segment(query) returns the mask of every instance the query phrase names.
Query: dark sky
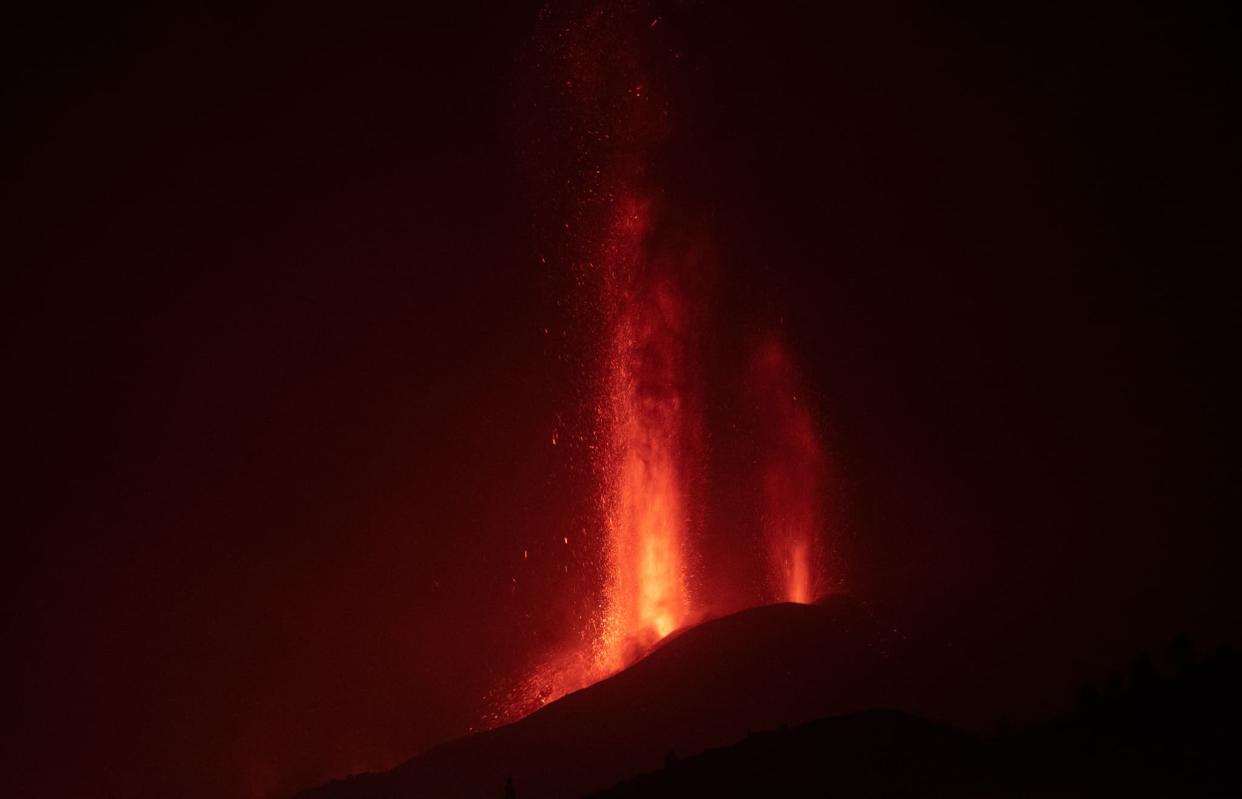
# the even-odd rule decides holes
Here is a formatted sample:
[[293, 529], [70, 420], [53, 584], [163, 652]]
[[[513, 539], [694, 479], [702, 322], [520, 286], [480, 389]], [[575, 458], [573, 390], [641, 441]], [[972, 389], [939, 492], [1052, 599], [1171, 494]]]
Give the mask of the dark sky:
[[[568, 199], [547, 188], [562, 166], [532, 132], [576, 124], [546, 104], [537, 42], [570, 10], [508, 3], [505, 9], [253, 13], [47, 9], [9, 23], [4, 101], [14, 128], [4, 179], [14, 200], [3, 333], [12, 461], [11, 544], [18, 742], [5, 775], [19, 795], [246, 796], [286, 791], [358, 769], [382, 767], [479, 723], [489, 692], [563, 634], [589, 579], [591, 478], [573, 447], [551, 447], [552, 431], [575, 431], [584, 414], [582, 310], [548, 232]], [[1000, 706], [1024, 711], [1185, 628], [1206, 642], [1235, 637], [1240, 619], [1233, 412], [1236, 407], [1238, 132], [1231, 61], [1238, 20], [1143, 10], [1010, 12], [996, 9], [824, 11], [817, 2], [758, 7], [732, 3], [656, 7], [669, 38], [650, 63], [675, 112], [651, 171], [676, 219], [692, 219], [717, 254], [707, 427], [727, 432], [740, 410], [728, 377], [749, 338], [776, 327], [800, 360], [838, 481], [830, 543], [842, 585], [913, 629], [973, 653]], [[731, 443], [722, 431], [708, 525], [728, 526]]]

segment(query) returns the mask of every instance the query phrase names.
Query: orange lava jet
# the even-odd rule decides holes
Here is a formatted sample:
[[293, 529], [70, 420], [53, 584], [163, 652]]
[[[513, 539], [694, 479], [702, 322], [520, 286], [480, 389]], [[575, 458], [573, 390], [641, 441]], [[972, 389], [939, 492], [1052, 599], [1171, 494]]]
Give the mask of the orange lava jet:
[[610, 676], [648, 652], [652, 646], [695, 616], [688, 583], [689, 474], [698, 421], [690, 370], [692, 334], [688, 303], [678, 279], [680, 261], [666, 257], [654, 265], [648, 250], [650, 204], [633, 197], [616, 202], [613, 222], [598, 251], [601, 301], [607, 339], [600, 344], [603, 360], [596, 414], [598, 437], [596, 470], [601, 479], [600, 516], [603, 534], [603, 586], [597, 613], [580, 639], [549, 651], [515, 684], [493, 699], [494, 712], [485, 720], [491, 725], [513, 721], [562, 696]]
[[823, 557], [820, 546], [824, 516], [822, 502], [825, 468], [823, 451], [814, 421], [804, 401], [799, 400], [793, 361], [784, 345], [773, 338], [758, 348], [751, 361], [750, 388], [761, 418], [762, 530], [768, 557], [768, 582], [776, 599], [807, 604], [813, 601], [823, 592]]
[[633, 200], [621, 203], [613, 233], [605, 248], [604, 285], [612, 332], [601, 415], [608, 445], [602, 456], [606, 482], [603, 500], [608, 537], [608, 581], [601, 658], [605, 668], [617, 668], [685, 622], [690, 610], [684, 555], [687, 521], [685, 472], [686, 404], [686, 318], [684, 302], [674, 279], [654, 274], [643, 261], [649, 209], [646, 204]]

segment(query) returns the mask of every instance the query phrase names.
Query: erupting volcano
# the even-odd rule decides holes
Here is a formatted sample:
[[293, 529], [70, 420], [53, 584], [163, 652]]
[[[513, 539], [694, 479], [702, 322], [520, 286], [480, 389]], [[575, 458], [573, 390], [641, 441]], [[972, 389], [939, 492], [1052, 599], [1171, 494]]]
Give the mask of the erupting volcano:
[[[726, 609], [778, 601], [809, 603], [823, 592], [823, 451], [813, 415], [797, 396], [796, 370], [789, 349], [775, 337], [752, 355], [735, 354], [748, 402], [755, 457], [741, 490], [756, 489], [751, 535], [731, 536], [707, 528], [703, 487], [713, 476], [704, 398], [733, 388], [710, 384], [701, 367], [705, 342], [716, 334], [710, 312], [711, 227], [698, 221], [703, 215], [660, 185], [658, 168], [676, 113], [677, 48], [663, 36], [661, 21], [623, 8], [591, 10], [549, 29], [540, 40], [534, 80], [544, 88], [536, 107], [547, 104], [561, 114], [553, 133], [537, 125], [534, 138], [548, 148], [534, 168], [547, 193], [536, 197], [560, 214], [545, 242], [574, 277], [576, 313], [591, 320], [579, 331], [591, 356], [585, 360], [587, 461], [596, 483], [596, 515], [583, 530], [599, 576], [593, 599], [570, 601], [588, 607], [575, 640], [555, 646], [498, 703], [491, 722], [507, 722], [628, 666], [677, 629]], [[729, 586], [728, 599], [715, 597], [716, 575], [704, 575], [705, 549], [730, 550], [735, 561], [762, 564], [763, 586]]]
[[1242, 536], [1238, 535], [1238, 356], [1242, 117], [1235, 109], [1242, 3], [761, 3], [706, 0], [521, 0], [482, 6], [466, 3], [138, 3], [15, 3], [7, 15], [5, 311], [0, 319], [10, 469], [5, 514], [11, 727], [0, 798], [281, 799], [317, 784], [306, 799], [1014, 796], [1242, 795], [1236, 740], [1242, 719]]

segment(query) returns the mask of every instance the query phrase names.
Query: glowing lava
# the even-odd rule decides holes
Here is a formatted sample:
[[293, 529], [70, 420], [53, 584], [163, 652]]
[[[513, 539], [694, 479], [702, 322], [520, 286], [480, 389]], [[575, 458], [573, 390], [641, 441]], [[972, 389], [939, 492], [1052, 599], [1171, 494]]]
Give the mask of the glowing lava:
[[565, 694], [604, 679], [642, 656], [656, 643], [694, 617], [687, 570], [690, 454], [696, 428], [693, 382], [688, 375], [692, 337], [687, 299], [679, 285], [678, 267], [693, 263], [667, 257], [654, 264], [648, 247], [650, 204], [630, 196], [615, 203], [613, 224], [597, 252], [605, 339], [600, 345], [603, 362], [598, 384], [596, 470], [600, 478], [600, 521], [605, 535], [602, 594], [598, 614], [589, 624], [591, 635], [546, 653], [519, 682], [493, 701], [496, 708], [488, 723], [510, 722]]
[[[821, 549], [823, 458], [812, 417], [795, 395], [794, 368], [780, 343], [763, 345], [751, 360], [746, 382], [758, 416], [756, 472], [745, 477], [757, 487], [769, 585], [765, 593], [743, 584], [727, 601], [695, 591], [712, 592], [703, 572], [703, 545], [725, 547], [739, 543], [710, 538], [701, 524], [707, 467], [703, 355], [708, 307], [705, 275], [713, 262], [707, 233], [686, 231], [680, 220], [695, 219], [694, 209], [671, 205], [685, 195], [662, 187], [661, 155], [673, 121], [676, 77], [683, 61], [672, 31], [638, 3], [596, 4], [588, 2], [548, 12], [531, 54], [539, 92], [522, 105], [530, 110], [532, 175], [550, 212], [548, 231], [557, 266], [572, 275], [580, 360], [584, 389], [578, 395], [585, 415], [571, 441], [581, 442], [598, 490], [597, 516], [582, 520], [584, 566], [590, 588], [569, 598], [578, 623], [538, 656], [526, 673], [495, 696], [488, 724], [509, 722], [628, 666], [675, 630], [701, 618], [705, 608], [777, 600], [811, 602], [823, 589]], [[737, 557], [754, 562], [756, 553], [744, 552]]]
[[824, 517], [822, 502], [825, 467], [823, 451], [814, 421], [804, 401], [799, 400], [793, 362], [787, 350], [779, 340], [772, 339], [759, 346], [752, 359], [748, 383], [761, 417], [760, 461], [762, 470], [762, 531], [767, 552], [770, 589], [776, 599], [802, 603], [814, 601], [823, 590], [823, 559], [820, 547]]
[[686, 382], [686, 316], [680, 291], [671, 277], [655, 274], [643, 260], [649, 206], [629, 200], [620, 204], [616, 227], [605, 249], [605, 292], [612, 329], [601, 421], [608, 438], [602, 472], [607, 476], [603, 502], [608, 536], [609, 580], [601, 656], [605, 667], [617, 668], [625, 664], [633, 650], [645, 648], [683, 624], [690, 610], [684, 561], [687, 518], [685, 475], [686, 402], [683, 393]]

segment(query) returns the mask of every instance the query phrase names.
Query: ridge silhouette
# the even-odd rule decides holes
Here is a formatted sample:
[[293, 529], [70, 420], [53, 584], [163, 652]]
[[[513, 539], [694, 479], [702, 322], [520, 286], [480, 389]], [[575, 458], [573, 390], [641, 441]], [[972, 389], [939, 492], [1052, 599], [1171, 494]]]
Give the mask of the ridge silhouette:
[[1177, 640], [1167, 653], [1172, 672], [1163, 674], [1149, 658], [1138, 658], [1126, 677], [1109, 676], [1101, 688], [1082, 688], [1073, 713], [1015, 730], [1007, 723], [989, 737], [925, 719], [928, 695], [959, 691], [947, 676], [955, 669], [966, 682], [970, 675], [951, 661], [936, 662], [925, 642], [896, 634], [862, 603], [844, 595], [809, 605], [782, 604], [753, 608], [679, 631], [630, 668], [561, 699], [512, 724], [439, 745], [386, 772], [353, 776], [298, 794], [304, 799], [385, 799], [389, 797], [579, 797], [796, 795], [891, 796], [1002, 794], [1012, 792], [1098, 793], [1120, 785], [1129, 793], [1193, 794], [1239, 785], [1227, 755], [1240, 709], [1238, 660], [1227, 650], [1196, 663], [1189, 641]]
[[869, 610], [848, 596], [837, 596], [812, 605], [779, 604], [753, 608], [675, 632], [643, 658], [620, 673], [561, 699], [514, 723], [436, 746], [387, 772], [356, 776], [301, 793], [302, 798], [500, 795], [509, 776], [522, 796], [555, 797], [577, 796], [663, 764], [669, 751], [692, 753], [732, 743], [752, 731], [805, 722], [822, 716], [861, 710], [888, 702], [898, 684], [895, 642], [885, 637]]
[[1226, 796], [1242, 795], [1242, 771], [1237, 756], [1237, 725], [1242, 705], [1242, 664], [1230, 648], [1221, 649], [1200, 664], [1189, 659], [1188, 640], [1181, 636], [1169, 649], [1170, 672], [1161, 675], [1146, 654], [1135, 659], [1128, 684], [1110, 680], [1107, 690], [1086, 686], [1073, 712], [1017, 730], [982, 738], [900, 712], [876, 710], [819, 720], [794, 728], [753, 735], [731, 746], [709, 750], [664, 769], [637, 776], [591, 795], [592, 799], [628, 799], [632, 797], [831, 796], [871, 797], [908, 796]]

